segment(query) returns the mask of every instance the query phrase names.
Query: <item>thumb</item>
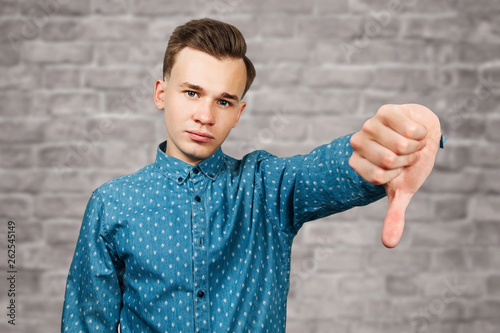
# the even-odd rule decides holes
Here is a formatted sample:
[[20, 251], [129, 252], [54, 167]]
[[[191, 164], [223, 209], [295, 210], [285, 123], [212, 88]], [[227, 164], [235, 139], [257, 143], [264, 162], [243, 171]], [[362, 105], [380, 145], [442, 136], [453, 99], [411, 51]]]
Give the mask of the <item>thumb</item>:
[[413, 195], [396, 190], [392, 196], [388, 196], [388, 208], [382, 230], [382, 243], [388, 248], [393, 248], [397, 246], [402, 236], [405, 222], [405, 212]]

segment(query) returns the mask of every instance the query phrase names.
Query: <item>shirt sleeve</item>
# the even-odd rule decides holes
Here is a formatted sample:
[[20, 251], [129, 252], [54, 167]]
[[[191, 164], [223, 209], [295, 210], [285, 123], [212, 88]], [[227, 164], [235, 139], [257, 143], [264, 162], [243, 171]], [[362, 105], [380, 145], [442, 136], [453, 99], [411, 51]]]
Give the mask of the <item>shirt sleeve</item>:
[[350, 143], [351, 133], [319, 147], [308, 154], [295, 156], [287, 158], [270, 157], [261, 161], [259, 166], [262, 180], [262, 187], [261, 191], [266, 208], [267, 219], [279, 224], [280, 230], [290, 235], [294, 236], [305, 222], [314, 220], [358, 206], [366, 205], [380, 199], [386, 195], [384, 187], [380, 185], [373, 185], [367, 182], [349, 166], [349, 159], [354, 151]]
[[121, 291], [117, 273], [120, 269], [120, 264], [115, 255], [111, 243], [107, 241], [104, 227], [105, 217], [104, 206], [95, 190], [87, 205], [67, 280], [62, 319], [61, 332], [77, 333], [98, 332], [116, 332], [119, 321], [121, 304]]

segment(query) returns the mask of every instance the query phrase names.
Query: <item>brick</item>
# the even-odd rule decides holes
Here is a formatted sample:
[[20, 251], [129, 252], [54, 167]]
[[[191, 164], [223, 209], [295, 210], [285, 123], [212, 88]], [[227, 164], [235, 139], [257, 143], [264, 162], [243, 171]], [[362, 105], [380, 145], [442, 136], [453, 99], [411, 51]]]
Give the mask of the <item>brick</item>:
[[78, 40], [83, 35], [84, 31], [84, 27], [80, 22], [73, 19], [71, 20], [64, 19], [62, 20], [51, 20], [47, 22], [47, 24], [43, 25], [41, 32], [42, 39], [48, 41], [71, 41]]
[[[462, 271], [468, 268], [466, 257], [462, 249], [447, 249], [443, 250], [435, 251], [435, 255], [433, 265], [434, 270], [439, 271], [444, 271], [448, 272], [455, 271]], [[455, 243], [452, 244], [456, 245]]]
[[52, 168], [46, 172], [41, 188], [44, 193], [51, 192], [49, 193], [67, 192], [82, 193], [80, 192], [91, 191], [97, 187], [92, 188], [89, 182], [91, 180], [91, 176], [89, 172], [78, 170], [69, 170], [62, 175], [56, 168]]
[[457, 173], [443, 172], [439, 170], [433, 170], [425, 182], [421, 189], [426, 192], [451, 193], [470, 193], [474, 192], [478, 189], [480, 178], [480, 173], [470, 169], [465, 169], [465, 170]]
[[[159, 113], [163, 113], [163, 110], [159, 110], [152, 102], [152, 92], [143, 86], [136, 86], [131, 89], [124, 89], [120, 92], [112, 91], [107, 91], [104, 93], [105, 103], [105, 113], [109, 114], [126, 115], [147, 115], [158, 116]], [[162, 130], [163, 132], [164, 127], [163, 125]]]
[[297, 302], [289, 302], [287, 309], [288, 316], [297, 319], [326, 319], [331, 320], [340, 319], [344, 320], [361, 319], [363, 315], [363, 305], [359, 300], [345, 301], [328, 299], [323, 302], [319, 302], [313, 298], [304, 298]]
[[389, 250], [386, 249], [382, 250], [372, 250], [368, 253], [367, 266], [370, 270], [381, 272], [392, 272], [397, 270], [409, 273], [414, 272], [420, 272], [427, 271], [430, 265], [430, 252], [413, 250], [410, 251], [406, 250]]
[[407, 38], [436, 39], [437, 40], [456, 41], [461, 39], [467, 31], [469, 29], [467, 20], [461, 17], [440, 17], [439, 19], [433, 18], [414, 17], [412, 18], [405, 18], [405, 27], [402, 31], [402, 37]]
[[408, 325], [405, 323], [392, 323], [366, 322], [357, 322], [352, 325], [352, 331], [358, 333], [397, 333], [404, 332], [408, 329]]
[[270, 65], [272, 66], [266, 66], [258, 71], [260, 79], [264, 85], [295, 85], [299, 84], [302, 74], [302, 66], [298, 65], [294, 65], [280, 66]]
[[70, 171], [74, 169], [96, 167], [102, 166], [103, 156], [103, 148], [99, 145], [100, 141], [87, 140], [76, 143], [64, 144], [45, 145], [39, 148], [37, 156], [38, 160], [38, 165], [42, 167], [50, 168], [58, 173], [62, 177]]
[[106, 43], [100, 43], [96, 47], [96, 58], [99, 65], [105, 65], [104, 67], [111, 65], [124, 64], [128, 63], [130, 60], [130, 54], [131, 50], [130, 46], [126, 43], [122, 42], [110, 42]]
[[258, 92], [254, 93], [253, 98], [254, 102], [253, 105], [253, 109], [257, 113], [268, 113], [272, 110], [282, 110], [286, 113], [308, 113], [315, 112], [318, 108], [318, 99], [309, 92], [303, 91], [294, 91], [293, 93], [277, 91], [271, 94], [269, 93]]
[[47, 19], [56, 16], [67, 16], [65, 15], [74, 16], [87, 15], [90, 13], [91, 1], [89, 0], [74, 1], [68, 0], [62, 0], [52, 1], [48, 0], [44, 1], [30, 0], [26, 0], [22, 2], [22, 13], [26, 16], [40, 20], [43, 18]]
[[126, 170], [130, 173], [152, 162], [148, 157], [148, 153], [142, 144], [138, 143], [134, 140], [129, 141], [125, 138], [123, 142], [117, 143], [110, 145], [105, 145], [104, 162], [103, 160], [104, 167], [114, 168]]
[[500, 170], [486, 170], [482, 173], [481, 178], [481, 183], [480, 187], [484, 193], [498, 194], [500, 194]]
[[9, 169], [12, 168], [18, 169], [19, 168], [27, 168], [33, 165], [32, 158], [32, 147], [28, 145], [25, 146], [8, 144], [0, 144], [0, 156], [3, 156], [0, 160], [0, 167]]
[[148, 26], [146, 21], [137, 19], [131, 19], [127, 20], [119, 19], [111, 19], [108, 18], [104, 19], [94, 19], [90, 21], [85, 21], [83, 29], [84, 31], [80, 39], [94, 41], [123, 41], [140, 40], [144, 39], [144, 36], [148, 35]]
[[493, 296], [499, 296], [500, 294], [500, 275], [492, 275], [487, 278], [486, 282], [487, 294]]
[[335, 223], [313, 223], [304, 231], [304, 242], [312, 245], [316, 244], [331, 245], [348, 245], [361, 246], [374, 245], [378, 240], [378, 226], [372, 226], [368, 227], [350, 223], [345, 224]]
[[369, 84], [372, 81], [373, 75], [371, 71], [363, 68], [347, 68], [343, 67], [337, 68], [331, 68], [313, 67], [304, 72], [304, 83], [314, 88], [318, 87], [349, 88], [362, 88]]
[[[295, 31], [294, 26], [293, 16], [281, 13], [276, 14], [275, 13], [267, 15], [263, 15], [258, 18], [258, 29], [256, 29], [255, 24], [252, 24], [253, 29], [248, 29], [251, 31], [255, 31], [260, 30], [261, 35], [267, 38], [288, 38], [293, 37], [294, 31]], [[240, 29], [247, 40], [249, 37], [248, 33]], [[235, 25], [239, 27], [236, 23]]]
[[411, 276], [403, 275], [387, 275], [385, 278], [385, 289], [388, 295], [392, 297], [402, 297], [413, 296], [417, 295], [418, 291], [419, 291], [419, 287], [415, 280], [415, 277]]
[[81, 84], [81, 71], [76, 68], [46, 68], [43, 73], [43, 78], [44, 86], [49, 89], [62, 88], [70, 89], [73, 88], [80, 88]]
[[2, 180], [0, 183], [0, 192], [9, 193], [19, 192], [34, 193], [38, 193], [42, 188], [42, 186], [46, 178], [44, 171], [31, 170], [33, 169], [27, 170], [20, 169], [12, 170], [5, 169], [0, 171], [0, 177]]
[[496, 142], [500, 142], [500, 119], [492, 119], [488, 121], [487, 120], [486, 131], [486, 136], [488, 140]]
[[[163, 61], [166, 45], [166, 43], [162, 43], [138, 42], [130, 51], [130, 62], [135, 63], [148, 65], [152, 67], [151, 64], [157, 64], [157, 66], [163, 65]], [[162, 77], [160, 69], [158, 71], [158, 78]]]
[[42, 217], [67, 218], [82, 218], [89, 196], [87, 195], [64, 193], [59, 192], [58, 194], [42, 195], [37, 197], [35, 200], [34, 210], [35, 216]]
[[13, 92], [4, 93], [0, 93], [0, 115], [3, 117], [11, 117], [22, 116], [28, 113], [31, 107], [32, 103], [32, 96], [28, 94], [13, 91]]
[[15, 0], [4, 0], [3, 2], [2, 0], [2, 5], [0, 9], [0, 15], [2, 16], [13, 15], [19, 12], [19, 1]]
[[3, 42], [0, 42], [0, 66], [13, 66], [17, 65], [20, 61], [20, 57], [19, 53], [15, 51], [15, 50], [12, 46], [7, 43]]
[[40, 82], [41, 78], [39, 67], [27, 66], [21, 66], [9, 67], [2, 69], [2, 74], [0, 77], [0, 89], [4, 90], [19, 89], [25, 89], [33, 84], [33, 82]]
[[[314, 297], [320, 299], [335, 297], [337, 296], [337, 286], [338, 282], [336, 277], [325, 275], [320, 275], [315, 273], [302, 281], [299, 288], [299, 295], [306, 297]], [[297, 273], [294, 277], [301, 277]]]
[[72, 92], [70, 93], [56, 93], [50, 96], [50, 108], [51, 114], [61, 116], [72, 116], [76, 115], [80, 116], [86, 114], [93, 114], [99, 112], [99, 104], [100, 102], [99, 95], [95, 93], [84, 93]]
[[0, 142], [7, 143], [20, 143], [39, 142], [43, 137], [43, 130], [45, 121], [32, 119], [27, 121], [27, 120], [16, 118], [12, 118], [5, 120], [0, 120]]
[[473, 243], [473, 233], [474, 229], [472, 225], [468, 224], [455, 224], [451, 225], [448, 223], [440, 224], [442, 223], [433, 223], [431, 224], [419, 224], [417, 227], [412, 225], [409, 231], [411, 234], [411, 244], [417, 246], [424, 246], [428, 247], [451, 244], [456, 244], [467, 245]]
[[448, 221], [461, 220], [465, 219], [468, 215], [468, 201], [467, 197], [457, 197], [439, 197], [434, 200], [435, 206], [435, 211], [433, 215], [437, 221]]
[[404, 88], [406, 84], [408, 75], [411, 75], [411, 71], [407, 69], [398, 67], [394, 68], [386, 67], [377, 67], [377, 68], [373, 76], [374, 78], [372, 85], [373, 87], [381, 89], [392, 89], [399, 90]]
[[333, 1], [323, 0], [316, 0], [315, 5], [315, 7], [318, 13], [322, 15], [335, 14], [341, 14], [348, 13], [349, 11], [349, 0], [340, 0], [332, 2]]
[[84, 129], [86, 126], [86, 119], [63, 117], [56, 117], [46, 125], [44, 129], [44, 137], [46, 141], [66, 141], [85, 140], [87, 137], [86, 133]]
[[476, 196], [473, 201], [472, 212], [475, 221], [498, 221], [498, 217], [500, 213], [500, 196]]
[[304, 63], [310, 56], [310, 52], [311, 44], [308, 40], [300, 39], [293, 39], [288, 41], [278, 40], [272, 43], [259, 41], [252, 41], [247, 43], [248, 48], [247, 52], [247, 56], [251, 59], [254, 64], [264, 63], [265, 64], [269, 63], [296, 62]]
[[269, 12], [274, 13], [272, 12], [295, 14], [306, 15], [312, 13], [313, 7], [310, 3], [299, 0], [291, 0], [289, 1], [264, 1], [262, 9], [265, 12]]
[[312, 128], [314, 129], [312, 133], [312, 138], [317, 142], [322, 142], [324, 143], [332, 141], [334, 139], [360, 130], [364, 122], [364, 119], [354, 118], [349, 118], [327, 117], [318, 117], [313, 119], [312, 124]]
[[114, 118], [110, 118], [113, 122], [109, 128], [104, 126], [103, 123], [106, 119], [91, 119], [87, 126], [87, 131], [95, 134], [91, 136], [101, 138], [103, 142], [114, 141], [132, 143], [146, 143], [154, 141], [152, 132], [154, 119]]
[[458, 324], [458, 333], [478, 332], [485, 333], [497, 333], [500, 328], [500, 324], [487, 320], [475, 320], [474, 322], [468, 323], [462, 323]]
[[192, 6], [194, 1], [191, 0], [180, 2], [167, 3], [167, 2], [159, 0], [153, 0], [146, 3], [138, 0], [134, 0], [132, 6], [132, 12], [138, 16], [160, 16], [178, 14], [191, 14]]
[[362, 269], [364, 260], [364, 255], [358, 251], [340, 250], [330, 247], [318, 245], [314, 247], [314, 257], [317, 258], [317, 268], [318, 272], [335, 272], [358, 271]]
[[16, 220], [17, 219], [25, 218], [29, 216], [31, 211], [31, 206], [32, 206], [30, 198], [26, 196], [12, 196], [6, 197], [0, 197], [0, 214], [5, 218], [12, 219]]
[[492, 42], [480, 41], [482, 42], [471, 40], [473, 41], [463, 41], [457, 44], [459, 58], [461, 62], [470, 63], [481, 63], [493, 61], [497, 60], [500, 52], [500, 45], [496, 43]]
[[385, 282], [383, 277], [379, 276], [366, 276], [350, 275], [346, 275], [339, 280], [338, 287], [340, 295], [346, 297], [352, 297], [356, 296], [370, 299], [371, 298], [377, 298], [381, 297], [384, 293]]
[[478, 222], [476, 225], [476, 230], [474, 242], [479, 245], [500, 245], [500, 223], [496, 222]]
[[92, 69], [85, 72], [85, 86], [93, 88], [117, 89], [122, 88], [133, 88], [138, 87], [142, 89], [145, 79], [151, 81], [151, 76], [146, 69], [127, 67], [129, 68], [115, 69], [102, 68], [100, 69]]
[[456, 6], [457, 10], [466, 12], [481, 13], [486, 13], [490, 14], [493, 12], [500, 11], [500, 3], [496, 2], [492, 2], [487, 0], [456, 0]]
[[363, 33], [362, 19], [357, 17], [321, 16], [323, 17], [307, 17], [298, 20], [298, 36], [315, 40], [327, 38], [338, 38], [342, 39], [351, 38]]
[[43, 238], [45, 239], [49, 246], [58, 246], [62, 245], [73, 246], [78, 238], [79, 233], [81, 224], [81, 219], [71, 220], [59, 220], [57, 219], [52, 221], [50, 220], [44, 222], [43, 227]]
[[471, 165], [471, 157], [472, 153], [470, 147], [467, 145], [462, 144], [446, 143], [446, 149], [439, 151], [436, 156], [435, 164], [434, 168], [439, 169], [445, 171], [458, 171], [466, 167]]
[[481, 248], [475, 248], [467, 249], [466, 253], [468, 262], [470, 262], [472, 268], [486, 272], [489, 271], [495, 270], [499, 267], [500, 263], [500, 247], [493, 248], [483, 247]]
[[120, 0], [101, 0], [101, 1], [93, 3], [92, 11], [97, 14], [112, 15], [116, 15], [128, 13], [130, 10], [130, 5], [128, 2], [124, 2]]
[[43, 290], [43, 294], [49, 297], [53, 297], [64, 298], [64, 290], [60, 286], [65, 286], [68, 274], [64, 271], [48, 271], [41, 274], [40, 279], [42, 285], [44, 286]]
[[487, 144], [483, 143], [477, 143], [471, 153], [471, 158], [472, 164], [476, 166], [487, 167], [498, 167], [500, 164], [500, 144], [492, 143]]
[[488, 319], [495, 320], [498, 324], [498, 314], [500, 311], [500, 301], [496, 300], [485, 300], [481, 302], [479, 302], [474, 306], [473, 311], [473, 317], [479, 319]]
[[152, 40], [158, 40], [164, 42], [164, 47], [166, 50], [167, 43], [172, 33], [177, 26], [183, 25], [187, 21], [182, 17], [174, 16], [166, 20], [152, 20], [149, 24], [149, 30], [148, 37]]
[[82, 44], [51, 43], [30, 43], [28, 44], [24, 44], [21, 48], [21, 53], [24, 61], [29, 63], [44, 64], [59, 64], [63, 63], [76, 64], [86, 64], [91, 62], [93, 57], [93, 50], [92, 45]]
[[270, 143], [273, 141], [285, 140], [289, 142], [306, 140], [308, 129], [307, 123], [304, 120], [296, 115], [286, 114], [278, 112], [274, 112], [265, 117], [259, 116], [251, 118], [251, 121], [243, 121], [239, 123], [237, 129], [232, 133], [232, 138], [241, 141], [251, 140], [264, 144]]

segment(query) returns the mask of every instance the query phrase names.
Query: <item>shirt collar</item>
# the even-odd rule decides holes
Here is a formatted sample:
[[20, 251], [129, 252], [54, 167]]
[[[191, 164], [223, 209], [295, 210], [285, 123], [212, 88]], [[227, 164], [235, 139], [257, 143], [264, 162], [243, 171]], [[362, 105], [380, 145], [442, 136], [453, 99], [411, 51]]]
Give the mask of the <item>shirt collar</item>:
[[193, 166], [188, 163], [169, 155], [165, 153], [167, 141], [163, 141], [157, 148], [157, 152], [156, 156], [155, 165], [161, 173], [179, 184], [183, 183], [195, 169], [199, 169], [207, 177], [212, 180], [216, 180], [217, 177], [224, 162], [224, 154], [220, 148], [209, 157]]

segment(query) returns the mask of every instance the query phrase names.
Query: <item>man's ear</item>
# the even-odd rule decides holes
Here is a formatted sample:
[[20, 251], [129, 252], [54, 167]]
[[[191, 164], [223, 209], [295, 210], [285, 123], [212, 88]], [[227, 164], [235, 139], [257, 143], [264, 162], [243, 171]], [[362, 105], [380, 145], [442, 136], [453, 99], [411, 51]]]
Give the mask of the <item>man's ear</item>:
[[246, 106], [246, 102], [240, 102], [239, 104], [240, 108], [238, 114], [238, 115], [233, 126], [233, 128], [235, 128], [240, 118], [242, 113]]
[[158, 79], [155, 83], [154, 92], [154, 100], [156, 107], [160, 110], [164, 110], [165, 105], [165, 92], [167, 84], [168, 84], [167, 81], [159, 80]]

